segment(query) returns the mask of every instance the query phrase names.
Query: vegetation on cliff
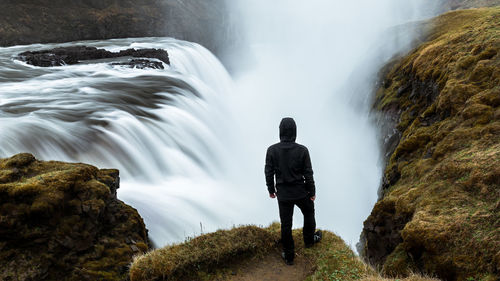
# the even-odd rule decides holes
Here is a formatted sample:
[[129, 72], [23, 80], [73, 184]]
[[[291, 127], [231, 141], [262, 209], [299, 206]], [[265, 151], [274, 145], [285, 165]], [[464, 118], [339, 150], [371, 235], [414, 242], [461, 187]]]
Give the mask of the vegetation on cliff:
[[435, 274], [446, 280], [498, 280], [500, 276], [500, 52], [500, 7], [450, 12], [432, 20], [430, 33], [426, 41], [407, 56], [394, 62], [386, 68], [382, 85], [376, 95], [375, 108], [384, 114], [390, 116], [397, 125], [392, 140], [395, 144], [391, 150], [384, 176], [382, 196], [364, 225], [364, 253], [369, 262], [383, 267], [383, 272], [393, 276], [406, 274], [412, 270]]
[[147, 232], [142, 219], [136, 210], [116, 199], [116, 190], [119, 186], [118, 170], [100, 170], [91, 165], [38, 161], [30, 154], [19, 154], [7, 159], [0, 159], [0, 280], [122, 280], [127, 278], [128, 267], [133, 255], [148, 250]]
[[[245, 226], [226, 230], [222, 230], [190, 239], [183, 243], [169, 246], [152, 251], [144, 255], [136, 257], [130, 269], [130, 277], [131, 281], [154, 280], [285, 280], [289, 281], [298, 280], [337, 280], [390, 281], [376, 275], [374, 271], [360, 260], [344, 242], [341, 238], [330, 232], [324, 231], [323, 241], [311, 248], [304, 248], [301, 230], [294, 230], [293, 233], [296, 244], [296, 254], [295, 265], [287, 266], [281, 258], [279, 241], [280, 226], [277, 222], [266, 228], [261, 228], [253, 226]], [[435, 279], [412, 276], [400, 281], [431, 281]]]

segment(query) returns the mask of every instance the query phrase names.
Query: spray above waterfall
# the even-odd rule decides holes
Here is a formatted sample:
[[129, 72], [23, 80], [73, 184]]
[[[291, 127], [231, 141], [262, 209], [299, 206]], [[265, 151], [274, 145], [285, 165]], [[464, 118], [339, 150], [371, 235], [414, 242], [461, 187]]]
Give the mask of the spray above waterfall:
[[[252, 140], [241, 157], [251, 163], [246, 171], [255, 171], [246, 178], [254, 179], [248, 188], [264, 186], [261, 177], [262, 154], [266, 146], [277, 141], [277, 125], [282, 116], [293, 116], [299, 125], [298, 142], [306, 145], [310, 149], [317, 186], [317, 220], [319, 226], [336, 231], [350, 244], [356, 243], [364, 221], [375, 202], [382, 172], [377, 132], [370, 119], [369, 106], [375, 83], [376, 73], [391, 56], [406, 49], [410, 44], [414, 34], [407, 28], [402, 32], [388, 36], [388, 29], [421, 18], [425, 1], [407, 1], [403, 3], [396, 0], [372, 1], [368, 0], [348, 1], [329, 1], [323, 0], [301, 1], [288, 0], [268, 1], [233, 1], [233, 8], [242, 12], [250, 49], [248, 68], [236, 78], [236, 95], [232, 95], [231, 108], [235, 110], [241, 129], [238, 134]], [[301, 227], [301, 222], [298, 218], [294, 223], [295, 227]]]

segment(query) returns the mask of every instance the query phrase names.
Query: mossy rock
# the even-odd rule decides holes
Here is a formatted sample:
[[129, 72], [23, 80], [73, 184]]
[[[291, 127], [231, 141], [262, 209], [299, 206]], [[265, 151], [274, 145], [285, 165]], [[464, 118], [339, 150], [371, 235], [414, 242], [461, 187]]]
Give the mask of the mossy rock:
[[147, 250], [147, 231], [143, 222], [137, 211], [116, 198], [116, 190], [119, 186], [119, 174], [117, 170], [100, 170], [95, 167], [85, 164], [37, 161], [31, 154], [19, 154], [0, 161], [0, 280], [123, 280], [127, 278], [127, 270], [133, 255]]
[[[388, 151], [389, 157], [384, 177], [383, 195], [364, 224], [362, 249], [369, 262], [382, 268], [384, 273], [393, 276], [404, 276], [415, 270], [435, 275], [445, 280], [500, 280], [500, 156], [500, 7], [449, 12], [432, 20], [427, 24], [431, 27], [426, 41], [403, 58], [387, 67], [383, 85], [377, 92], [374, 110], [393, 115], [398, 112], [396, 129], [401, 137], [393, 151]], [[394, 206], [389, 211], [383, 206]]]

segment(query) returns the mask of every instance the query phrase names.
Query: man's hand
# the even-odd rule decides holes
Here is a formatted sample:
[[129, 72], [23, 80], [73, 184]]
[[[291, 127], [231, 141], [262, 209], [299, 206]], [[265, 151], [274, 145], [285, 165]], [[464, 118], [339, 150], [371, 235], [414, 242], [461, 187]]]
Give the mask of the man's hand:
[[275, 197], [276, 199], [276, 193], [271, 193], [273, 194], [269, 194], [269, 197], [274, 199]]
[[312, 196], [311, 198], [310, 196], [311, 201], [313, 201], [314, 202], [316, 198], [316, 196]]

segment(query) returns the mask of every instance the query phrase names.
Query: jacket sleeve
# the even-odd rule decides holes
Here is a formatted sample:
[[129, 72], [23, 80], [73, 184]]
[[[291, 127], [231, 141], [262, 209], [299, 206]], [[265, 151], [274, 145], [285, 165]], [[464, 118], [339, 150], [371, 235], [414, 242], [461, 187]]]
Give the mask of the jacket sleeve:
[[266, 183], [268, 190], [269, 194], [273, 194], [276, 193], [274, 180], [275, 172], [274, 166], [273, 163], [272, 154], [268, 148], [266, 155], [265, 164], [265, 175]]
[[306, 188], [309, 193], [310, 198], [311, 197], [315, 196], [315, 182], [314, 182], [312, 166], [310, 156], [308, 151], [306, 147], [304, 158], [304, 176]]

